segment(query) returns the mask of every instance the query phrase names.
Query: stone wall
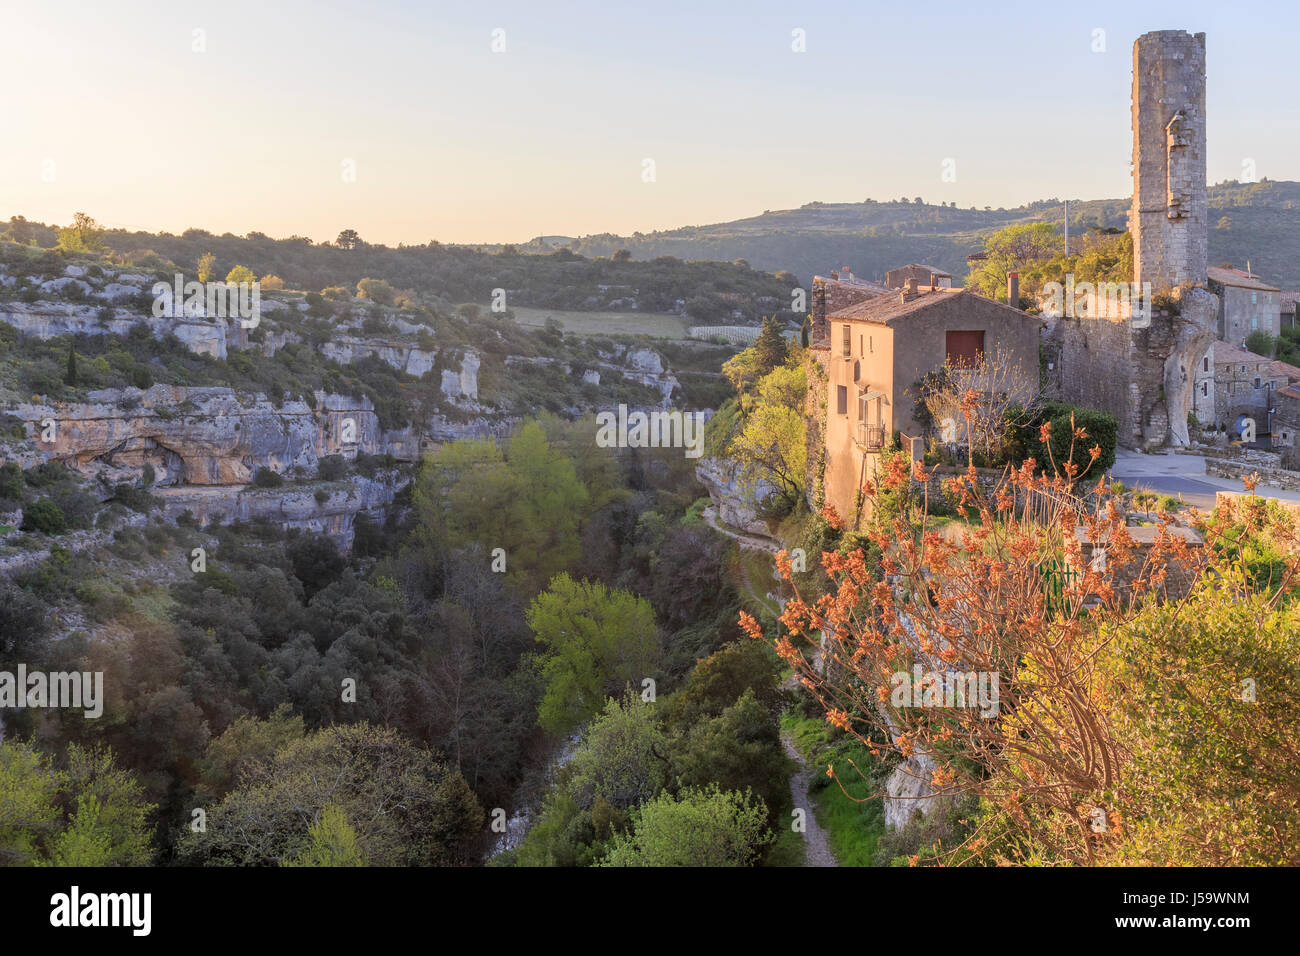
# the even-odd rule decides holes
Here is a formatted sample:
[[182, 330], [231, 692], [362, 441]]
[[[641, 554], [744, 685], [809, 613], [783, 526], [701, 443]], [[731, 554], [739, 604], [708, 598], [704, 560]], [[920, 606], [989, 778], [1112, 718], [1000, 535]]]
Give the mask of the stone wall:
[[1206, 473], [1224, 478], [1239, 479], [1254, 475], [1258, 476], [1260, 487], [1269, 487], [1283, 490], [1300, 491], [1300, 472], [1281, 467], [1281, 464], [1266, 464], [1256, 461], [1233, 461], [1206, 458]]
[[1130, 318], [1070, 317], [1048, 319], [1043, 338], [1043, 354], [1051, 368], [1047, 373], [1051, 392], [1068, 402], [1109, 412], [1118, 419], [1120, 445], [1131, 449], [1190, 444], [1187, 422], [1196, 370], [1213, 338], [1217, 298], [1201, 288], [1174, 289], [1174, 298], [1169, 306], [1153, 310], [1148, 320], [1140, 324]]

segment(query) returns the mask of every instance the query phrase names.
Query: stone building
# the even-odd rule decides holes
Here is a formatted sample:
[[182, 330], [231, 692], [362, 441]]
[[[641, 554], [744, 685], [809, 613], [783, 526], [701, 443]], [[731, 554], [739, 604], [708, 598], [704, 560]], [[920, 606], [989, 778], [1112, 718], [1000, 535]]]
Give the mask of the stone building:
[[868, 299], [828, 315], [826, 338], [817, 355], [825, 371], [824, 498], [854, 527], [860, 520], [859, 493], [864, 481], [875, 473], [882, 449], [898, 431], [906, 438], [921, 438], [913, 413], [918, 379], [949, 361], [973, 362], [980, 354], [998, 355], [1026, 370], [1037, 386], [1039, 318], [966, 290], [947, 287], [921, 287], [913, 278], [904, 289]]
[[1276, 390], [1274, 394], [1274, 411], [1271, 422], [1272, 432], [1272, 446], [1280, 455], [1281, 463], [1284, 468], [1295, 469], [1300, 468], [1300, 442], [1296, 439], [1300, 431], [1300, 387], [1293, 385], [1287, 385]]
[[1215, 341], [1196, 372], [1193, 410], [1199, 422], [1206, 427], [1235, 429], [1235, 423], [1240, 416], [1249, 416], [1257, 422], [1257, 435], [1262, 438], [1267, 433], [1267, 420], [1274, 390], [1290, 384], [1285, 373], [1279, 375], [1272, 367], [1275, 363], [1269, 358], [1244, 350], [1224, 341]]
[[814, 276], [812, 288], [810, 344], [815, 347], [825, 346], [828, 334], [826, 319], [828, 314], [890, 292], [888, 287], [855, 277], [845, 265], [839, 270], [830, 271], [829, 277]]
[[1279, 336], [1281, 325], [1282, 293], [1280, 288], [1269, 285], [1252, 273], [1230, 268], [1208, 267], [1208, 286], [1218, 297], [1217, 333], [1219, 338], [1236, 346], [1243, 346], [1251, 332], [1262, 331], [1274, 337]]
[[909, 280], [915, 279], [919, 287], [926, 287], [933, 286], [941, 288], [952, 287], [952, 277], [950, 273], [931, 266], [915, 264], [909, 264], [886, 272], [885, 283], [888, 288], [897, 290], [905, 288]]

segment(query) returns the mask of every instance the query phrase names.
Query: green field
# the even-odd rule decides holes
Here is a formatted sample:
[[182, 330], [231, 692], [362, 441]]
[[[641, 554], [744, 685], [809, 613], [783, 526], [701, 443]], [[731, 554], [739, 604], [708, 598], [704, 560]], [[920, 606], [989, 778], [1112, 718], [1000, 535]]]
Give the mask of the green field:
[[564, 331], [582, 335], [604, 334], [617, 335], [640, 335], [657, 338], [676, 339], [685, 339], [687, 324], [681, 317], [670, 314], [595, 311], [587, 312], [517, 307], [512, 310], [521, 326], [542, 328], [548, 318], [554, 318], [563, 325]]

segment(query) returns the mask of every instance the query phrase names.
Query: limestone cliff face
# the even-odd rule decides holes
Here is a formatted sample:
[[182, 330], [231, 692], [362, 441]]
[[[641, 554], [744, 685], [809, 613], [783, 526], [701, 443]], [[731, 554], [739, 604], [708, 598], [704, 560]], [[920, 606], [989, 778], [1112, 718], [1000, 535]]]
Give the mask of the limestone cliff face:
[[[394, 472], [381, 472], [373, 479], [357, 476], [338, 482], [319, 482], [274, 490], [247, 488], [242, 486], [204, 487], [186, 486], [160, 489], [155, 493], [162, 500], [164, 514], [173, 520], [187, 510], [203, 524], [216, 520], [226, 523], [236, 520], [266, 519], [287, 528], [330, 535], [344, 550], [352, 546], [356, 516], [363, 511], [376, 521], [383, 521], [396, 493], [410, 480]], [[322, 490], [329, 496], [322, 502], [316, 500], [316, 493]]]
[[770, 532], [767, 524], [760, 514], [760, 503], [774, 493], [775, 489], [766, 481], [760, 480], [751, 483], [744, 480], [736, 464], [727, 459], [701, 458], [696, 466], [696, 477], [705, 487], [718, 511], [718, 518], [729, 527], [767, 536]]
[[157, 317], [114, 307], [113, 319], [100, 319], [99, 307], [59, 302], [40, 302], [29, 305], [19, 302], [0, 303], [0, 320], [9, 324], [25, 335], [43, 339], [69, 334], [125, 336], [134, 326], [144, 323], [159, 338], [168, 333], [173, 334], [194, 353], [225, 359], [228, 354], [228, 329], [226, 320], [201, 316]]
[[86, 474], [117, 480], [138, 476], [146, 463], [153, 466], [158, 486], [246, 484], [260, 467], [283, 473], [297, 467], [309, 476], [315, 474], [321, 457], [337, 453], [353, 459], [360, 450], [371, 454], [383, 451], [383, 437], [370, 400], [316, 392], [315, 410], [302, 401], [286, 401], [277, 409], [263, 396], [243, 396], [225, 387], [199, 388], [156, 385], [147, 390], [114, 389], [91, 392], [87, 403], [22, 404], [10, 412], [26, 424], [30, 442], [26, 465], [54, 458]]
[[340, 337], [321, 345], [320, 350], [325, 356], [342, 364], [350, 364], [369, 356], [374, 356], [395, 368], [420, 378], [434, 367], [437, 351], [424, 349], [409, 343], [351, 337]]

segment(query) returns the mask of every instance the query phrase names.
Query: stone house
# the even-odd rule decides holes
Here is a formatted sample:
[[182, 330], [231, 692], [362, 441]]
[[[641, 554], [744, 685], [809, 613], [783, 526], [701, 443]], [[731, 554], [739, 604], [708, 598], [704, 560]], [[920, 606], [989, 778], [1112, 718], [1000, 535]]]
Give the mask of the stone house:
[[967, 290], [936, 286], [921, 288], [913, 278], [904, 289], [877, 296], [814, 319], [814, 346], [826, 374], [826, 410], [823, 481], [825, 499], [854, 527], [859, 519], [859, 494], [862, 484], [876, 472], [882, 450], [896, 432], [920, 445], [921, 430], [914, 417], [915, 385], [923, 375], [942, 366], [948, 360], [970, 362], [981, 354], [1002, 355], [1038, 379], [1040, 319]]
[[1290, 383], [1287, 373], [1273, 369], [1274, 363], [1286, 370], [1292, 367], [1234, 346], [1224, 341], [1215, 341], [1196, 369], [1194, 380], [1193, 411], [1200, 423], [1209, 427], [1233, 429], [1238, 416], [1249, 416], [1257, 420], [1257, 434], [1266, 434], [1268, 413], [1274, 390]]
[[819, 329], [824, 331], [824, 319], [827, 314], [890, 292], [887, 287], [853, 276], [848, 266], [830, 272], [828, 277], [815, 276], [813, 280], [811, 309], [812, 321], [810, 344], [815, 347], [826, 344], [818, 342]]
[[932, 285], [941, 288], [947, 288], [952, 286], [952, 277], [950, 273], [931, 266], [915, 264], [909, 264], [886, 272], [885, 284], [888, 288], [897, 290], [905, 288], [909, 280], [915, 280], [919, 287], [928, 287]]
[[1251, 332], [1262, 331], [1274, 337], [1280, 334], [1282, 297], [1280, 288], [1266, 284], [1255, 275], [1241, 270], [1217, 267], [1208, 267], [1209, 289], [1219, 297], [1218, 326], [1218, 338], [1241, 347]]
[[1291, 469], [1300, 468], [1300, 441], [1297, 441], [1297, 435], [1300, 431], [1300, 386], [1286, 385], [1276, 391], [1274, 395], [1274, 410], [1271, 423], [1273, 449], [1280, 453], [1282, 466]]

